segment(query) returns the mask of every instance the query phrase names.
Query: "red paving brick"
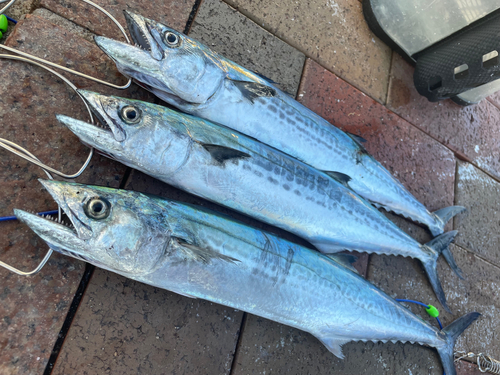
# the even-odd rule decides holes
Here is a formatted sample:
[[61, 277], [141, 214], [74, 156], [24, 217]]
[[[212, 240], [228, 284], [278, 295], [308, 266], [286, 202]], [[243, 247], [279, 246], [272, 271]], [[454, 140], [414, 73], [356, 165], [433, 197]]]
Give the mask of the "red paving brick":
[[487, 98], [488, 100], [498, 108], [500, 108], [500, 92], [496, 92], [496, 93]]
[[[125, 10], [131, 11], [160, 22], [166, 23], [169, 26], [183, 32], [189, 16], [196, 0], [157, 1], [157, 2], [137, 0], [93, 0], [96, 4], [102, 7], [118, 20], [122, 26], [126, 29], [126, 24], [123, 12]], [[101, 12], [79, 0], [68, 1], [54, 0], [41, 0], [40, 5], [74, 22], [79, 25], [84, 27], [97, 34], [107, 36], [113, 38], [123, 38], [115, 24], [106, 16]]]
[[229, 374], [243, 314], [239, 311], [198, 299], [190, 298], [137, 282], [98, 268], [92, 278], [54, 368], [52, 375], [84, 374], [89, 375], [116, 374], [124, 375], [141, 374]]
[[436, 210], [453, 204], [455, 161], [453, 153], [436, 141], [343, 80], [308, 58], [299, 92], [299, 101], [341, 129], [361, 136], [367, 140], [365, 146], [370, 153], [404, 184], [406, 188], [430, 210]]
[[[31, 277], [20, 277], [0, 268], [0, 374], [42, 374], [83, 273], [84, 263], [56, 254], [38, 275]], [[2, 122], [1, 137], [14, 141], [27, 148], [45, 162], [65, 172], [75, 173], [86, 158], [88, 151], [69, 130], [58, 124], [54, 115], [60, 113], [83, 119], [89, 118], [80, 99], [59, 79], [39, 68], [24, 63], [1, 59], [0, 64], [2, 72], [0, 107]], [[105, 57], [96, 46], [38, 17], [28, 16], [26, 20], [19, 23], [8, 41], [8, 45], [74, 67], [88, 74], [95, 74], [102, 78], [110, 77], [115, 81], [123, 81], [112, 62]], [[56, 205], [47, 193], [43, 191], [36, 178], [46, 177], [40, 169], [5, 151], [1, 151], [0, 178], [2, 182], [0, 194], [0, 216], [12, 215], [12, 208], [39, 210], [55, 209]], [[35, 234], [24, 225], [17, 222], [2, 223], [0, 259], [23, 269], [32, 269], [45, 254], [47, 247]], [[97, 155], [78, 181], [118, 187], [125, 170], [124, 166]], [[80, 87], [99, 89], [103, 87], [70, 76]], [[134, 86], [127, 94], [144, 99], [151, 97]], [[99, 91], [118, 92], [104, 89]]]
[[401, 58], [398, 54], [394, 53], [387, 104], [389, 108], [451, 149], [459, 155], [495, 176], [500, 177], [500, 126], [500, 109], [496, 107], [488, 100], [484, 100], [476, 105], [462, 107], [449, 100], [431, 103], [424, 97], [420, 96], [414, 87], [413, 80], [413, 67]]

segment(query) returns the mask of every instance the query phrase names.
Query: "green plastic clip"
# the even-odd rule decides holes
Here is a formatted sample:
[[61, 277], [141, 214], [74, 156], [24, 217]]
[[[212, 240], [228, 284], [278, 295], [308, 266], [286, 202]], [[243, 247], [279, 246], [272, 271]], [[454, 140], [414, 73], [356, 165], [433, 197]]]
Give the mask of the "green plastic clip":
[[437, 318], [439, 316], [439, 312], [437, 308], [431, 305], [428, 305], [428, 309], [427, 307], [426, 310], [430, 317]]
[[1, 14], [0, 17], [0, 38], [3, 36], [3, 32], [4, 33], [7, 31], [8, 27], [8, 21], [5, 15], [3, 14]]

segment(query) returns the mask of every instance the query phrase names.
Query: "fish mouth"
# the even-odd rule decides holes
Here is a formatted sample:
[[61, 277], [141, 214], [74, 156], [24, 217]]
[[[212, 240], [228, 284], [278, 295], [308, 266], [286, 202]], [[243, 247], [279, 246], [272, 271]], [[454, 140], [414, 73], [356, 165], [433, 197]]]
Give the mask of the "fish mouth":
[[63, 115], [56, 115], [58, 122], [64, 125], [76, 135], [83, 144], [96, 149], [98, 153], [112, 159], [117, 159], [115, 154], [121, 151], [122, 147], [120, 142], [116, 141], [114, 136], [111, 130], [107, 130], [96, 125], [92, 124]]
[[64, 212], [69, 220], [69, 223], [64, 220], [55, 219], [50, 216], [41, 216], [34, 213], [18, 209], [14, 209], [14, 214], [19, 220], [27, 225], [54, 250], [63, 254], [68, 255], [81, 260], [91, 261], [86, 255], [81, 253], [80, 249], [84, 248], [85, 240], [89, 239], [92, 235], [92, 231], [90, 227], [80, 220], [76, 214], [67, 203], [63, 193], [65, 183], [52, 180], [45, 180], [39, 179], [40, 182], [47, 190]]
[[40, 216], [34, 213], [18, 209], [14, 209], [14, 214], [19, 220], [27, 225], [40, 237], [48, 244], [50, 248], [64, 255], [68, 255], [77, 259], [89, 262], [91, 260], [77, 251], [68, 250], [67, 247], [75, 248], [83, 243], [78, 237], [76, 232], [72, 226], [56, 219], [51, 219], [49, 216], [45, 217]]
[[157, 40], [158, 37], [161, 38], [157, 32], [153, 32], [156, 22], [137, 14], [124, 10], [124, 14], [128, 28], [135, 46], [141, 48], [141, 49], [150, 53], [151, 57], [158, 61], [162, 60], [164, 56], [164, 51], [161, 47], [161, 40]]
[[122, 142], [126, 139], [126, 134], [122, 127], [107, 114], [103, 106], [103, 100], [110, 101], [114, 99], [93, 92], [82, 90], [77, 91], [86, 101], [99, 122], [96, 124], [91, 124], [84, 121], [78, 120], [68, 116], [57, 114], [56, 119], [74, 133], [80, 140], [83, 144], [96, 149], [99, 153], [116, 160], [115, 154], [123, 150]]
[[99, 94], [91, 91], [83, 90], [77, 90], [78, 94], [87, 102], [92, 112], [97, 118], [100, 123], [97, 126], [104, 130], [111, 131], [116, 141], [121, 142], [126, 139], [126, 133], [121, 125], [110, 116], [108, 114], [105, 108], [113, 108], [117, 107], [115, 98]]

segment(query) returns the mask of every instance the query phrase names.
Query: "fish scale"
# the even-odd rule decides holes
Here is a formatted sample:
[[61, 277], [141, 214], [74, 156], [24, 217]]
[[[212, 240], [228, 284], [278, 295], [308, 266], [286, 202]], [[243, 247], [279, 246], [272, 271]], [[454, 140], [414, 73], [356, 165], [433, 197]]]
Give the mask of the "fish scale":
[[[448, 375], [457, 375], [452, 361], [454, 341], [462, 331], [478, 317], [478, 313], [469, 313], [440, 331], [415, 315], [361, 277], [329, 258], [314, 251], [235, 221], [230, 218], [199, 207], [150, 196], [135, 192], [58, 181], [40, 180], [46, 189], [67, 214], [76, 230], [71, 230], [63, 225], [20, 210], [15, 210], [16, 216], [30, 227], [55, 250], [144, 283], [172, 291], [191, 298], [200, 298], [254, 314], [310, 333], [316, 337], [334, 354], [342, 358], [341, 346], [350, 341], [391, 341], [416, 342], [429, 345], [437, 349]], [[100, 199], [106, 202], [106, 217], [97, 219], [88, 213], [87, 205], [93, 199]], [[131, 226], [138, 230], [130, 231]]]
[[[124, 12], [130, 34], [139, 47], [101, 37], [95, 37], [96, 42], [103, 51], [114, 60], [119, 71], [133, 78], [161, 99], [185, 112], [225, 125], [282, 151], [326, 173], [341, 172], [351, 178], [350, 187], [361, 196], [381, 207], [427, 226], [434, 236], [442, 234], [447, 221], [456, 214], [463, 211], [463, 207], [453, 206], [431, 213], [396, 179], [378, 162], [366, 152], [359, 138], [343, 132], [275, 87], [271, 82], [223, 57], [195, 40], [160, 23], [130, 12]], [[164, 37], [167, 33], [176, 35], [177, 44], [171, 45]]]
[[[87, 91], [79, 91], [99, 118], [109, 126], [110, 131], [64, 116], [57, 117], [85, 143], [123, 163], [181, 189], [246, 214], [254, 218], [291, 232], [307, 240], [323, 253], [334, 253], [346, 250], [383, 254], [400, 255], [419, 259], [426, 269], [433, 288], [442, 304], [447, 308], [445, 296], [437, 276], [436, 261], [442, 251], [448, 261], [453, 258], [447, 247], [457, 233], [450, 232], [437, 237], [432, 245], [421, 245], [399, 228], [371, 205], [335, 179], [275, 149], [228, 128], [154, 104], [97, 94]], [[122, 111], [127, 108], [134, 108], [134, 112], [141, 114], [139, 120], [128, 123], [122, 119]], [[452, 261], [452, 266], [457, 273], [458, 268]]]

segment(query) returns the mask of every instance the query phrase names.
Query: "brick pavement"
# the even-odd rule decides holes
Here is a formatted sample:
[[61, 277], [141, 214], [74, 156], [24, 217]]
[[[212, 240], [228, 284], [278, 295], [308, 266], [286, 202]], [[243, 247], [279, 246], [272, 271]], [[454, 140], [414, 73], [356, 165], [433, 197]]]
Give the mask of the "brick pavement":
[[[497, 341], [500, 275], [500, 261], [495, 247], [499, 223], [497, 219], [499, 119], [498, 94], [475, 106], [463, 108], [450, 102], [430, 103], [418, 96], [411, 84], [412, 68], [370, 33], [361, 16], [360, 1], [350, 0], [304, 3], [286, 2], [270, 7], [261, 1], [205, 0], [199, 4], [192, 0], [151, 3], [100, 0], [99, 4], [121, 19], [124, 7], [183, 30], [190, 26], [191, 35], [237, 62], [279, 82], [285, 90], [297, 94], [300, 101], [336, 126], [367, 138], [366, 148], [406, 185], [408, 189], [432, 210], [453, 204], [463, 204], [469, 209], [447, 226], [462, 232], [452, 250], [467, 279], [459, 280], [442, 260], [438, 267], [453, 314], [442, 314], [445, 325], [464, 312], [479, 310], [484, 316], [458, 340], [457, 349], [487, 352], [500, 359]], [[89, 282], [52, 373], [189, 374], [225, 373], [350, 374], [403, 374], [439, 373], [440, 364], [434, 350], [410, 344], [351, 343], [344, 346], [345, 360], [338, 360], [310, 335], [270, 321], [205, 302], [193, 300], [134, 282], [104, 270], [96, 270]], [[37, 277], [26, 279], [0, 271], [3, 282], [0, 328], [1, 373], [42, 373], [83, 272], [83, 263], [56, 255]], [[0, 110], [7, 121], [1, 136], [23, 143], [49, 163], [73, 171], [87, 152], [72, 135], [58, 129], [52, 115], [57, 112], [85, 118], [76, 97], [54, 78], [23, 64], [1, 61], [5, 78], [1, 92], [10, 92], [0, 100]], [[112, 65], [90, 41], [93, 33], [116, 37], [117, 31], [98, 13], [74, 1], [41, 0], [39, 9], [18, 26], [7, 43], [118, 82], [121, 78]], [[393, 296], [413, 298], [438, 305], [418, 262], [395, 257], [371, 256], [366, 278]], [[13, 207], [39, 209], [54, 208], [37, 184], [35, 168], [8, 155], [2, 156], [3, 214], [9, 214]], [[4, 246], [0, 258], [26, 267], [39, 259], [45, 248], [29, 230], [17, 223], [4, 224]], [[137, 172], [131, 172], [126, 187], [200, 204], [225, 212], [245, 222], [300, 242], [296, 237], [167, 186]], [[99, 156], [80, 181], [112, 186], [122, 184], [126, 168]], [[422, 243], [431, 238], [424, 229], [392, 214], [388, 216]], [[108, 93], [117, 92], [71, 77], [78, 85]], [[150, 95], [135, 87], [123, 94], [152, 101]], [[459, 375], [479, 373], [473, 365], [460, 364]], [[25, 12], [32, 12], [35, 5], [24, 4]], [[419, 308], [411, 307], [417, 314], [424, 314]]]

